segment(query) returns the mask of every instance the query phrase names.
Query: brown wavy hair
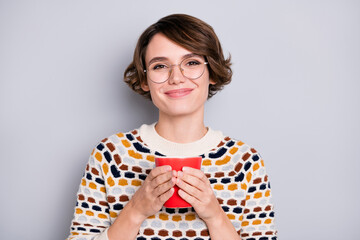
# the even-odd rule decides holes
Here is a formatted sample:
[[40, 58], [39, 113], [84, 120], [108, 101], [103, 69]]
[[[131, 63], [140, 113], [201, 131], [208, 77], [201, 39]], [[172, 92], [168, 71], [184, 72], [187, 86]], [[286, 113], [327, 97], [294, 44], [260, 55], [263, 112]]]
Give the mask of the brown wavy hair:
[[173, 14], [160, 19], [159, 21], [153, 24], [146, 29], [139, 38], [134, 53], [133, 60], [124, 72], [124, 81], [136, 92], [151, 100], [150, 91], [144, 91], [141, 87], [142, 83], [147, 83], [146, 75], [144, 71], [146, 69], [145, 56], [147, 47], [150, 41], [155, 34], [160, 33], [164, 35], [170, 40], [193, 53], [203, 56], [209, 64], [207, 64], [210, 79], [216, 83], [214, 84], [210, 84], [208, 98], [213, 96], [227, 84], [231, 82], [232, 75], [231, 64], [231, 58], [230, 56], [225, 60], [220, 42], [212, 27], [203, 21], [195, 17], [183, 14]]

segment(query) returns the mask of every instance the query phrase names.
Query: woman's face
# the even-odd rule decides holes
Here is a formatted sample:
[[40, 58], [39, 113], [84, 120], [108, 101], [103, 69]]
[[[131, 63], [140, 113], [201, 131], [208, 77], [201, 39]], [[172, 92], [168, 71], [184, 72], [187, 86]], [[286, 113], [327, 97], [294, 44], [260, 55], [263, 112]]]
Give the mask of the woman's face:
[[[198, 79], [191, 80], [183, 76], [178, 66], [173, 66], [171, 74], [167, 81], [162, 83], [154, 83], [148, 79], [147, 83], [142, 85], [142, 89], [145, 91], [150, 91], [151, 97], [154, 104], [159, 110], [160, 114], [166, 115], [170, 117], [190, 115], [197, 116], [203, 116], [204, 105], [207, 99], [209, 84], [212, 84], [209, 78], [209, 73], [206, 66], [203, 74]], [[172, 65], [180, 64], [185, 59], [193, 53], [186, 49], [169, 40], [165, 35], [158, 33], [151, 40], [148, 45], [145, 57], [146, 65], [148, 71], [149, 63], [153, 66], [156, 63], [162, 64], [166, 62]], [[200, 59], [204, 60], [202, 56]]]

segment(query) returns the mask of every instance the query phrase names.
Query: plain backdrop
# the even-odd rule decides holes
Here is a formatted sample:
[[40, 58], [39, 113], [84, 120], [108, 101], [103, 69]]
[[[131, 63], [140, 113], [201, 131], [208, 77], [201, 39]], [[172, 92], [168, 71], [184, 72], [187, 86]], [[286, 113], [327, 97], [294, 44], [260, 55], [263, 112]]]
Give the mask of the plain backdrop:
[[0, 238], [8, 240], [63, 239], [68, 235], [76, 199], [76, 193], [90, 153], [100, 140], [114, 133], [131, 130], [143, 124], [157, 121], [157, 111], [151, 103], [131, 91], [123, 82], [123, 72], [130, 62], [137, 39], [144, 29], [163, 16], [174, 13], [184, 13], [196, 16], [213, 26], [223, 45], [225, 55], [231, 54], [234, 74], [232, 83], [206, 103], [206, 125], [245, 142], [254, 147], [262, 154], [270, 178], [280, 239], [290, 240], [313, 239], [359, 239], [360, 159], [360, 2], [347, 0], [313, 1], [268, 0], [264, 1], [188, 1], [114, 1], [74, 0], [50, 1], [0, 0], [0, 169]]

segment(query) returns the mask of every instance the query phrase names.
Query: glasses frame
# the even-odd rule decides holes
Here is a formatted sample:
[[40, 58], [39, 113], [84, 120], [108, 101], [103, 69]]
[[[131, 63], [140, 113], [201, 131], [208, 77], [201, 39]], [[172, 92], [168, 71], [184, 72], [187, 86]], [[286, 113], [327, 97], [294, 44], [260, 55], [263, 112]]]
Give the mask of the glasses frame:
[[[148, 76], [148, 79], [154, 83], [155, 83], [159, 84], [164, 83], [170, 79], [173, 69], [176, 66], [178, 66], [179, 69], [183, 77], [184, 77], [190, 80], [195, 80], [199, 78], [203, 75], [205, 71], [205, 66], [203, 70], [199, 77], [194, 78], [190, 78], [184, 75], [183, 71], [185, 70], [180, 67], [182, 63], [186, 60], [189, 60], [189, 58], [185, 58], [178, 64], [170, 64], [169, 66], [170, 70], [168, 72], [168, 78], [166, 80], [159, 82], [157, 82], [153, 80]], [[207, 61], [206, 60], [204, 63], [200, 63], [206, 65], [210, 64]], [[146, 73], [150, 72], [149, 71], [145, 69], [144, 72]], [[151, 66], [149, 65], [147, 68], [148, 68]]]

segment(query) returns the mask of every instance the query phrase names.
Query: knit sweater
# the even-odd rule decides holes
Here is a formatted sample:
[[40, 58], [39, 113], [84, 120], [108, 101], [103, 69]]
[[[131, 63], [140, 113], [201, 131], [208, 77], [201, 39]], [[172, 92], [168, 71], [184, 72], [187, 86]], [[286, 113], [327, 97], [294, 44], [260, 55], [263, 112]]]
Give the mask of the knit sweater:
[[[115, 134], [102, 140], [92, 151], [83, 177], [79, 188], [73, 221], [72, 221], [69, 239], [84, 240], [108, 240], [107, 229], [113, 223], [120, 212], [140, 187], [149, 173], [155, 166], [155, 156], [202, 156], [202, 170], [208, 178], [220, 205], [243, 240], [275, 240], [277, 233], [274, 224], [274, 214], [269, 179], [264, 166], [264, 162], [258, 152], [244, 143], [225, 136], [219, 131], [215, 131], [210, 128], [205, 136], [196, 142], [184, 144], [171, 142], [158, 135], [153, 125], [143, 125], [138, 129], [129, 132]], [[147, 218], [142, 224], [136, 239], [141, 240], [177, 240], [184, 239], [201, 240], [210, 239], [209, 232], [205, 223], [196, 213], [193, 208], [163, 208], [154, 215]]]

